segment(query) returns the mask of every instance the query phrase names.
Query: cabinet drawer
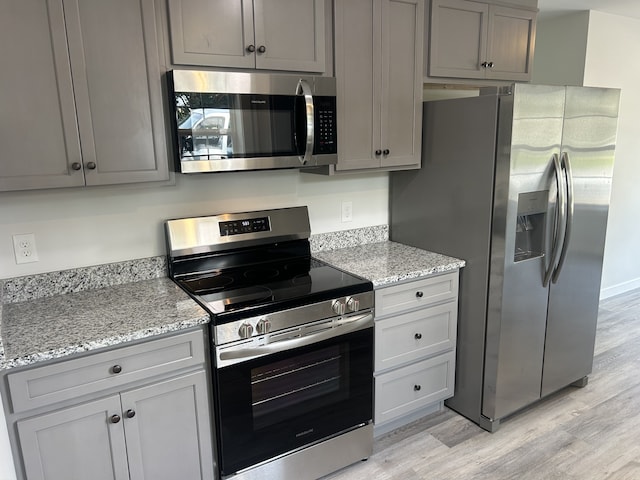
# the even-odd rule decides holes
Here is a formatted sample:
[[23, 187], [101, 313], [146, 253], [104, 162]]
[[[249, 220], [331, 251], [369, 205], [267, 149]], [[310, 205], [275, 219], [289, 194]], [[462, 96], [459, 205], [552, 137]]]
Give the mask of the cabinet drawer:
[[30, 369], [7, 375], [13, 412], [19, 412], [70, 399], [83, 395], [141, 380], [154, 376], [201, 364], [205, 362], [204, 332], [200, 329], [195, 331], [101, 353], [94, 354], [49, 365]]
[[398, 369], [375, 377], [375, 406], [374, 421], [377, 425], [411, 413], [415, 411], [452, 396], [454, 392], [455, 352], [451, 351], [445, 354]]
[[437, 306], [425, 308], [376, 322], [375, 327], [375, 370], [379, 371], [431, 356], [454, 348], [456, 341], [457, 317], [457, 301], [452, 301]]
[[432, 304], [456, 298], [458, 291], [458, 271], [455, 272], [436, 276], [410, 282], [403, 284], [380, 289], [375, 291], [375, 300], [376, 318], [381, 318], [386, 316], [400, 313]]

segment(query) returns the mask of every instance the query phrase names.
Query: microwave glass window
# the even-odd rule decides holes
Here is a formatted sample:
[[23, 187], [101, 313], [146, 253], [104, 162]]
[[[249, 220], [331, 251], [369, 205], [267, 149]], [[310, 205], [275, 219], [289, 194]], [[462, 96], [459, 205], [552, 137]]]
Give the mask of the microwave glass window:
[[296, 145], [295, 125], [296, 97], [292, 96], [229, 94], [205, 94], [177, 92], [175, 96], [176, 114], [180, 155], [181, 159], [209, 159], [263, 157], [300, 154]]

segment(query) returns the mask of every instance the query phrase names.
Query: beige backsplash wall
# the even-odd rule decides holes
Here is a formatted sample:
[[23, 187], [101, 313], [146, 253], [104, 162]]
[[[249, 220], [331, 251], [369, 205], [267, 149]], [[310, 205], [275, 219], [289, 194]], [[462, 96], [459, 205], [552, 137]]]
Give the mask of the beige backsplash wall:
[[[241, 172], [189, 176], [177, 174], [175, 186], [152, 187], [148, 186], [101, 187], [0, 193], [0, 279], [165, 254], [162, 222], [170, 218], [303, 205], [309, 206], [312, 233], [322, 233], [384, 224], [388, 224], [388, 173], [377, 173], [330, 177], [300, 173], [296, 170]], [[13, 251], [12, 234], [34, 233], [39, 259], [37, 263], [16, 265]], [[353, 221], [341, 223], [341, 204], [345, 200], [353, 203]]]

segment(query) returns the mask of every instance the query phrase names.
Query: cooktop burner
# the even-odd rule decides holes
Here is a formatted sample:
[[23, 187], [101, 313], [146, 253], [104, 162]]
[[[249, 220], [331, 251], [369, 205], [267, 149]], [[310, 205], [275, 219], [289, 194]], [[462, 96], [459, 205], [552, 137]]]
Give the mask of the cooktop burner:
[[251, 315], [265, 313], [350, 294], [370, 289], [369, 282], [330, 266], [313, 258], [293, 262], [273, 263], [258, 267], [234, 268], [229, 271], [198, 274], [175, 280], [181, 285], [208, 310], [215, 316], [214, 320], [218, 323], [234, 319], [240, 314], [246, 315], [249, 310]]

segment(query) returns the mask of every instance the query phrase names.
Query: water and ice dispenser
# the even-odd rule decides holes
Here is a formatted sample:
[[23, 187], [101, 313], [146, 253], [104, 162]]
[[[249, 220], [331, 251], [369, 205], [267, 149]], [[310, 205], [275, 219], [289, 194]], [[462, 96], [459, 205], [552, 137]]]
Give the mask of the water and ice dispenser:
[[517, 216], [515, 228], [515, 241], [514, 262], [518, 262], [530, 259], [544, 256], [544, 237], [548, 204], [549, 190], [521, 193], [519, 193], [518, 200]]

